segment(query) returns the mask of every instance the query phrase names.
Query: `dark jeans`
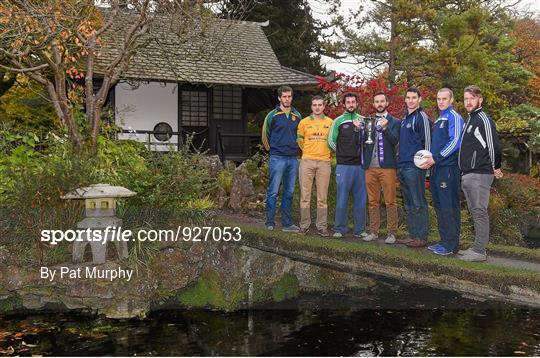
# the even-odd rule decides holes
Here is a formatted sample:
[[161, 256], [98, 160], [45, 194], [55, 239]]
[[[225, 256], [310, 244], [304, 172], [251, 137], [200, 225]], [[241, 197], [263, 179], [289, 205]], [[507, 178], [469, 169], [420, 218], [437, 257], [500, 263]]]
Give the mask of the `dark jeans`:
[[440, 236], [440, 244], [448, 250], [453, 251], [458, 248], [459, 242], [461, 221], [460, 204], [460, 171], [458, 166], [433, 167], [430, 179], [430, 188], [432, 195], [433, 205], [436, 212], [439, 236]]
[[292, 157], [287, 156], [271, 155], [269, 161], [269, 184], [266, 199], [266, 226], [275, 226], [275, 214], [277, 198], [280, 185], [283, 187], [281, 205], [281, 212], [282, 226], [285, 227], [292, 225], [291, 209], [296, 178], [298, 173], [298, 160], [296, 156]]
[[429, 219], [427, 202], [425, 196], [425, 171], [415, 167], [405, 167], [398, 170], [398, 175], [400, 182], [400, 186], [403, 196], [407, 225], [410, 237], [414, 239], [427, 240], [429, 229]]

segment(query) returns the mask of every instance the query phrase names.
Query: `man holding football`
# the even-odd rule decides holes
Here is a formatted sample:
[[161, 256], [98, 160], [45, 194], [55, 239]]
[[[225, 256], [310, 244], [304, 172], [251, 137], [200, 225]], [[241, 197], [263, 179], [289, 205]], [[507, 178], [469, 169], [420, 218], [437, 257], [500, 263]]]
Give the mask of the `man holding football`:
[[441, 88], [437, 94], [437, 104], [440, 111], [440, 116], [435, 122], [432, 129], [431, 148], [432, 156], [428, 156], [421, 169], [431, 169], [430, 184], [433, 204], [436, 214], [440, 241], [427, 248], [437, 255], [451, 255], [458, 248], [461, 222], [460, 207], [460, 170], [458, 166], [458, 153], [464, 121], [460, 114], [455, 111], [452, 106], [454, 98], [452, 90], [448, 88]]

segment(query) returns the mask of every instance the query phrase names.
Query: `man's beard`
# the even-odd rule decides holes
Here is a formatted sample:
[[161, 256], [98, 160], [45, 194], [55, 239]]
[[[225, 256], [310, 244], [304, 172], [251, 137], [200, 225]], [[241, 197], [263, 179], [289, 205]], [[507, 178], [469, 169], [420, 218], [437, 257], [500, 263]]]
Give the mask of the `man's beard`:
[[482, 106], [479, 104], [475, 106], [467, 113], [471, 113], [474, 112], [480, 108]]
[[356, 110], [356, 108], [354, 108], [351, 110], [348, 108], [346, 108], [346, 111], [349, 113], [354, 113]]
[[381, 111], [379, 108], [376, 108], [377, 113], [382, 113], [386, 112], [388, 107], [384, 107]]

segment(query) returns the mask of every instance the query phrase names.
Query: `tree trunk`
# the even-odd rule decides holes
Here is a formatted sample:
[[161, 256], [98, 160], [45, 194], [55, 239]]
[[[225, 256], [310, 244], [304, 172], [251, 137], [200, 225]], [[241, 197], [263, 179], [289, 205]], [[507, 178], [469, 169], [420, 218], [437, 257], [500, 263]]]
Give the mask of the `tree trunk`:
[[391, 24], [390, 34], [389, 65], [389, 72], [388, 76], [389, 82], [389, 88], [393, 88], [396, 78], [396, 61], [397, 39], [398, 41], [397, 32], [397, 22], [396, 15], [394, 12], [395, 8], [392, 6], [391, 15]]
[[[56, 113], [58, 117], [62, 121], [62, 125], [68, 130], [68, 136], [71, 141], [74, 145], [77, 151], [80, 151], [82, 148], [82, 144], [83, 140], [78, 126], [75, 120], [73, 109], [72, 105], [67, 96], [59, 96], [58, 92], [54, 85], [49, 81], [46, 86], [49, 95]], [[61, 86], [60, 91], [64, 88]], [[63, 80], [65, 81], [65, 77]]]

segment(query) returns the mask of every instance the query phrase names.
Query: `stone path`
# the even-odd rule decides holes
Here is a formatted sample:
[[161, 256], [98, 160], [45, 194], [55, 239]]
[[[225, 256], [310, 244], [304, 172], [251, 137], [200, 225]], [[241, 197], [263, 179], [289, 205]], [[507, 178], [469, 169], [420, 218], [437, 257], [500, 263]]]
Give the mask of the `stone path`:
[[535, 271], [540, 271], [540, 263], [511, 258], [492, 256], [488, 256], [487, 262], [494, 265], [506, 267], [511, 267], [525, 269]]

